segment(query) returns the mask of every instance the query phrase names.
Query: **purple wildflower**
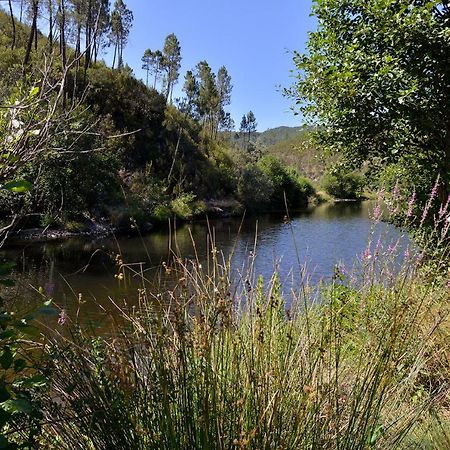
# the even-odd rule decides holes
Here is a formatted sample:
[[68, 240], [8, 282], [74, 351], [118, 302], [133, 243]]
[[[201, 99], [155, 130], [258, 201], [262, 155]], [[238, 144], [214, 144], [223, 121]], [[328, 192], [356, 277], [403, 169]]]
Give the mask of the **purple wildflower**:
[[60, 313], [58, 317], [58, 323], [60, 326], [64, 326], [68, 318], [66, 311], [63, 308]]
[[394, 200], [398, 200], [400, 196], [400, 190], [398, 182], [398, 180], [397, 180], [392, 193]]
[[372, 219], [373, 219], [375, 223], [376, 223], [380, 222], [382, 214], [382, 212], [381, 205], [384, 199], [385, 193], [384, 187], [383, 189], [382, 189], [378, 192], [377, 203], [373, 211]]
[[377, 223], [381, 220], [381, 206], [378, 202], [373, 211], [373, 217], [372, 217], [376, 224]]
[[391, 243], [388, 248], [388, 251], [390, 255], [392, 255], [396, 252], [399, 242], [399, 240], [398, 239], [395, 243]]
[[439, 219], [442, 219], [443, 217], [446, 213], [450, 204], [450, 193], [445, 204], [441, 204], [439, 212]]
[[409, 247], [407, 247], [405, 251], [404, 255], [406, 259], [409, 259], [411, 255]]
[[439, 185], [439, 181], [440, 179], [439, 174], [438, 176], [435, 183], [433, 187], [429, 198], [424, 209], [421, 220], [420, 225], [421, 226], [422, 226], [427, 216], [433, 201], [436, 197]]
[[439, 185], [440, 175], [438, 175], [438, 176], [431, 192], [430, 197], [430, 201], [431, 201], [436, 198]]
[[412, 216], [415, 203], [417, 196], [416, 192], [414, 191], [408, 202], [408, 211], [407, 209], [406, 217], [409, 218]]
[[362, 255], [363, 260], [366, 261], [370, 260], [372, 256], [371, 254], [370, 245], [364, 250], [364, 251]]

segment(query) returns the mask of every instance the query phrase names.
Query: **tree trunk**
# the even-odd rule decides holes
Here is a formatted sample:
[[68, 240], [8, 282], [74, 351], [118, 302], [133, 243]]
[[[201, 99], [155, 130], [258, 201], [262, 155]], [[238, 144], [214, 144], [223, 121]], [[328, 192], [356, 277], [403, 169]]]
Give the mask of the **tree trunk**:
[[38, 47], [38, 34], [37, 23], [36, 26], [34, 28], [34, 41], [35, 51], [37, 51]]
[[80, 55], [81, 51], [81, 26], [78, 22], [77, 26], [76, 45], [75, 52], [77, 58]]
[[85, 56], [85, 71], [90, 66], [91, 54], [92, 32], [92, 4], [91, 0], [89, 0], [88, 4], [88, 8], [86, 22], [86, 42], [85, 47], [86, 51]]
[[[66, 23], [65, 8], [65, 0], [61, 0], [61, 10], [60, 33], [60, 43], [61, 57], [62, 67], [65, 71], [67, 64], [66, 51], [65, 28]], [[66, 108], [66, 86], [64, 86], [64, 92], [62, 98], [62, 107], [64, 111]], [[63, 81], [65, 84], [65, 76]]]
[[12, 27], [12, 38], [11, 49], [13, 50], [15, 46], [16, 40], [16, 30], [14, 17], [11, 0], [8, 0], [9, 6], [10, 15]]
[[33, 16], [32, 23], [26, 49], [24, 60], [24, 69], [25, 71], [25, 66], [27, 66], [29, 62], [34, 38], [35, 36], [35, 30], [37, 27], [37, 18], [38, 6], [38, 2], [35, 0], [32, 5], [33, 11]]
[[112, 69], [114, 69], [115, 65], [116, 58], [117, 52], [117, 43], [116, 41], [114, 48], [114, 54], [113, 58]]
[[53, 51], [53, 7], [52, 0], [48, 0], [49, 21], [49, 35], [48, 39], [49, 41], [49, 45], [50, 53], [54, 52]]

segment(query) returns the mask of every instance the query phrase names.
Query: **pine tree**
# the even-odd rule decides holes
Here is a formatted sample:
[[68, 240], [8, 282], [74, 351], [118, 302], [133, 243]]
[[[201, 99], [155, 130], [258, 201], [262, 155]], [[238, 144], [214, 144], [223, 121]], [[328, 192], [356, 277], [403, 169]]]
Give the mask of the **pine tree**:
[[162, 54], [164, 58], [163, 62], [166, 73], [165, 77], [166, 99], [172, 101], [173, 88], [178, 80], [179, 76], [179, 71], [181, 64], [182, 57], [181, 56], [181, 47], [179, 42], [176, 36], [172, 33], [166, 37]]
[[116, 58], [118, 62], [117, 66], [119, 69], [123, 67], [123, 51], [128, 39], [129, 34], [131, 30], [133, 19], [133, 14], [127, 7], [123, 0], [115, 0], [114, 7], [111, 16], [111, 28], [110, 39], [114, 47], [113, 69], [115, 66]]

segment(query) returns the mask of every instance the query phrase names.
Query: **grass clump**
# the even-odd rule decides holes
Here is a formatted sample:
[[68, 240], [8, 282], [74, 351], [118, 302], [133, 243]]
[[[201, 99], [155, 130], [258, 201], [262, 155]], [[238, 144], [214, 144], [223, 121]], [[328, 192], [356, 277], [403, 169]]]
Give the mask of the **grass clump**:
[[52, 418], [44, 428], [43, 441], [58, 448], [177, 449], [372, 449], [402, 449], [417, 439], [425, 445], [425, 436], [432, 442], [447, 439], [435, 420], [425, 421], [433, 414], [443, 421], [449, 396], [446, 380], [450, 366], [442, 360], [442, 352], [449, 351], [443, 339], [448, 330], [448, 292], [444, 284], [430, 283], [421, 278], [419, 268], [407, 266], [396, 276], [389, 271], [389, 265], [374, 267], [380, 262], [369, 259], [363, 262], [354, 282], [338, 270], [331, 284], [316, 293], [303, 283], [299, 292], [283, 293], [276, 272], [267, 283], [254, 277], [251, 265], [241, 283], [233, 279], [229, 264], [214, 247], [206, 269], [197, 260], [189, 261], [178, 258], [164, 266], [172, 281], [154, 291], [143, 281], [138, 308], [115, 305], [121, 312], [121, 319], [116, 322], [117, 332], [107, 337], [94, 336], [74, 326], [69, 335], [53, 334], [47, 345], [50, 352], [58, 355], [52, 374], [52, 387], [44, 404], [45, 415]]

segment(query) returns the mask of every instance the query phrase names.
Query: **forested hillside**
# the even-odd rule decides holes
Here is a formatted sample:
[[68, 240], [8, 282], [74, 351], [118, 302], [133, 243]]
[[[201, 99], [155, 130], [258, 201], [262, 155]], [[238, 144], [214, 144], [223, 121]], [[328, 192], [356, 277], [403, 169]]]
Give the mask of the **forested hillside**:
[[258, 143], [263, 146], [268, 146], [273, 145], [281, 141], [287, 140], [295, 137], [301, 132], [305, 130], [305, 128], [299, 127], [292, 127], [282, 126], [275, 128], [269, 129], [263, 132], [257, 133], [256, 139]]
[[[3, 190], [0, 199], [0, 216], [5, 224], [15, 224], [10, 228], [61, 226], [72, 229], [81, 229], [91, 223], [101, 223], [118, 228], [165, 220], [173, 216], [186, 219], [203, 214], [216, 199], [229, 198], [232, 210], [285, 208], [282, 192], [287, 191], [289, 205], [293, 208], [306, 205], [313, 189], [300, 170], [289, 169], [276, 159], [264, 157], [260, 143], [255, 143], [257, 122], [253, 112], [247, 113], [239, 131], [234, 132], [234, 123], [227, 109], [232, 101], [232, 78], [225, 67], [212, 68], [205, 59], [184, 74], [179, 73], [183, 46], [174, 34], [169, 34], [158, 50], [146, 50], [142, 56], [143, 81], [139, 80], [126, 63], [126, 47], [133, 24], [133, 14], [123, 1], [63, 2], [34, 0], [7, 11], [0, 11], [0, 99], [1, 103], [0, 132], [4, 162], [0, 170], [1, 183], [23, 181], [32, 187], [19, 196]], [[281, 129], [259, 135], [257, 140], [268, 144], [292, 132]], [[107, 47], [113, 52], [112, 67], [108, 67], [101, 58]], [[180, 83], [183, 87], [183, 98], [173, 98], [173, 87]], [[255, 178], [258, 185], [250, 183]]]

